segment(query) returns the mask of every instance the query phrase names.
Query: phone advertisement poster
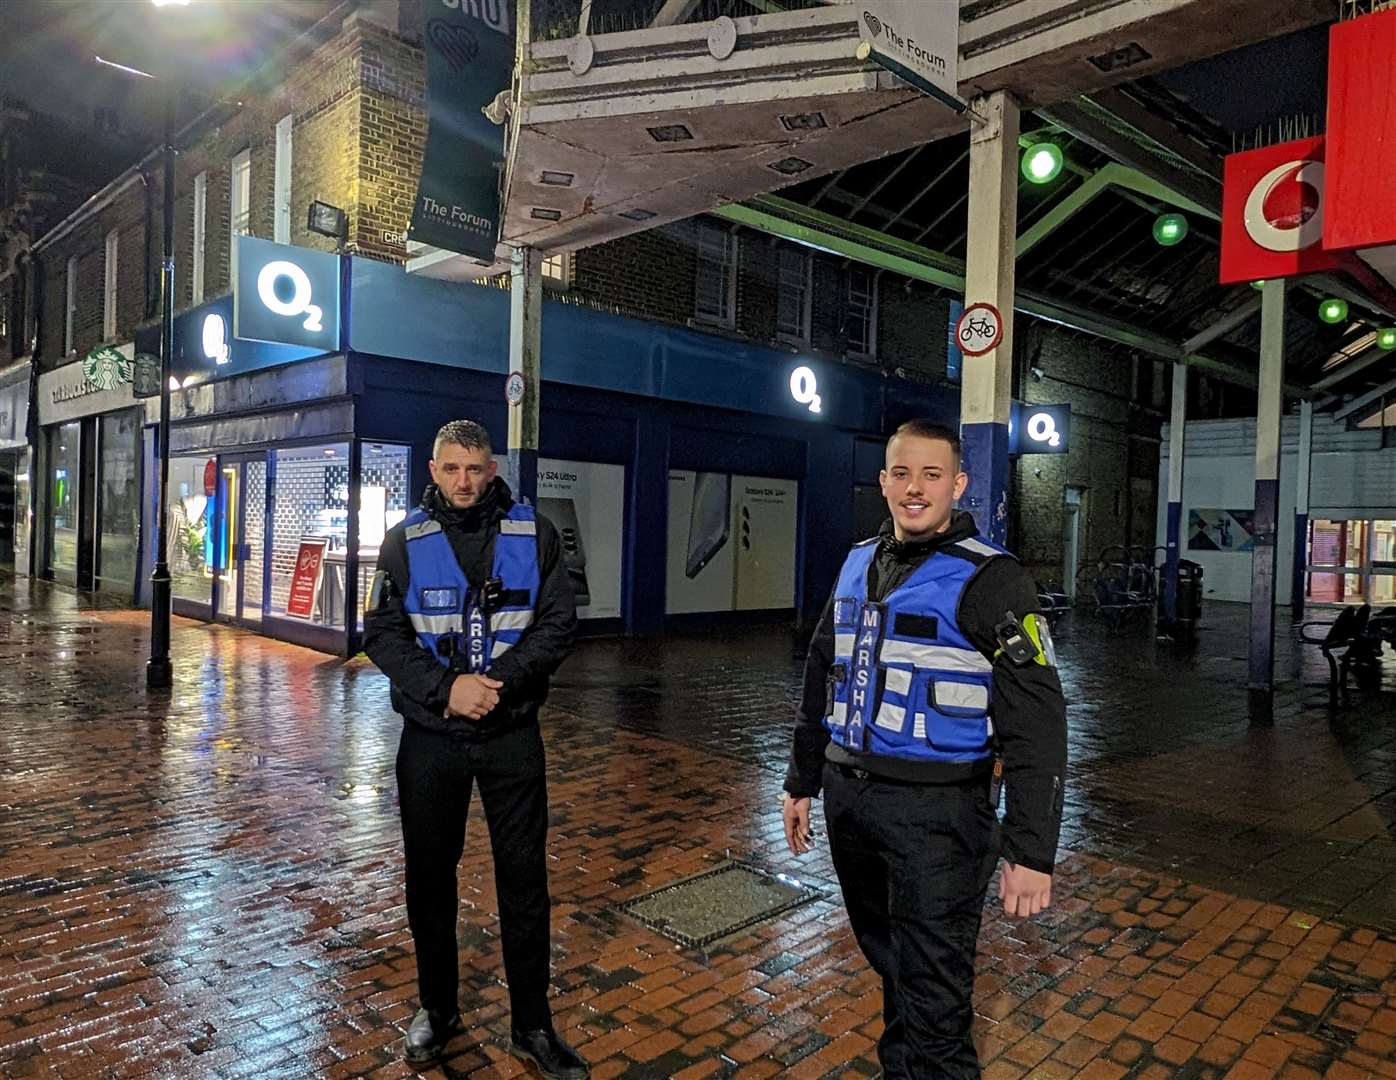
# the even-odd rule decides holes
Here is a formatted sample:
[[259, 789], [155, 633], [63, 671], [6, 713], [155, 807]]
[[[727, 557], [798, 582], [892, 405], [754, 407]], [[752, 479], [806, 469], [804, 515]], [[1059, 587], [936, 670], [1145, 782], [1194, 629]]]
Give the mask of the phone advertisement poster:
[[566, 571], [574, 589], [580, 618], [618, 618], [620, 614], [625, 476], [624, 466], [548, 459], [538, 459], [537, 511], [558, 529]]
[[794, 607], [798, 498], [798, 481], [683, 470], [672, 470], [669, 475], [669, 501], [666, 611], [670, 614], [748, 610], [782, 610]]

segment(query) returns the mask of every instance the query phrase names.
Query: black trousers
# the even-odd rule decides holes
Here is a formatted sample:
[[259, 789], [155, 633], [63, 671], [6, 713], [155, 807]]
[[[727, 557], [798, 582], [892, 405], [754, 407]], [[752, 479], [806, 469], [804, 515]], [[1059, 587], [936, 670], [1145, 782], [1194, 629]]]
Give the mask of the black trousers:
[[407, 912], [416, 952], [421, 1006], [443, 1020], [458, 1010], [457, 869], [464, 847], [466, 818], [473, 786], [478, 783], [493, 853], [505, 970], [510, 996], [513, 1028], [525, 1031], [549, 1027], [549, 897], [544, 853], [548, 818], [543, 743], [537, 726], [511, 731], [484, 742], [474, 743], [406, 723], [400, 740], [396, 768], [405, 851]]
[[831, 854], [856, 939], [873, 969], [883, 978], [885, 1030], [877, 1049], [885, 1080], [977, 1079], [981, 1073], [971, 1036], [974, 959], [986, 890], [998, 855], [998, 823], [989, 802], [987, 778], [953, 785], [906, 785], [882, 781], [828, 764], [824, 772], [824, 805]]

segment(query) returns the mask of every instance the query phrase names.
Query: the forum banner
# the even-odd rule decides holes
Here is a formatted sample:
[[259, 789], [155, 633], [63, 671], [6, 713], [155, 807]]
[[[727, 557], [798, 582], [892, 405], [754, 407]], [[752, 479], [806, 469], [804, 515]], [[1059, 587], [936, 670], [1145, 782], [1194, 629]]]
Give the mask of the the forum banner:
[[501, 174], [504, 150], [504, 128], [491, 122], [481, 110], [511, 84], [514, 59], [513, 0], [424, 0], [424, 44], [427, 62], [428, 133], [422, 171], [409, 232], [410, 239], [492, 263], [499, 230]]

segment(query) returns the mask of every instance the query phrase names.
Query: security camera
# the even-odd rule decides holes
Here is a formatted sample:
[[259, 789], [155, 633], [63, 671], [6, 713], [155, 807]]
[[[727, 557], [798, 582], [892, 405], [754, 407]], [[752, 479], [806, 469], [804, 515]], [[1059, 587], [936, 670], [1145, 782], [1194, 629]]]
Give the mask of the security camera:
[[1031, 378], [1035, 381], [1042, 381], [1045, 376], [1044, 370], [1033, 365], [1030, 369]]

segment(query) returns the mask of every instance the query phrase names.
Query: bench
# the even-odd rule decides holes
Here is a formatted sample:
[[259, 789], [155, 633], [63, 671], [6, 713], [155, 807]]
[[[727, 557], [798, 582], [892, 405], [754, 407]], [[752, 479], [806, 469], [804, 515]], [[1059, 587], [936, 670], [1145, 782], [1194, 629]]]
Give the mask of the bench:
[[1299, 627], [1299, 638], [1302, 644], [1317, 646], [1327, 661], [1330, 669], [1329, 692], [1330, 706], [1336, 706], [1341, 698], [1346, 700], [1348, 671], [1355, 665], [1375, 662], [1381, 647], [1381, 634], [1389, 629], [1396, 635], [1396, 630], [1384, 610], [1376, 628], [1370, 627], [1371, 605], [1364, 604], [1359, 607], [1343, 608], [1332, 622], [1307, 621]]
[[1093, 591], [1097, 609], [1104, 615], [1113, 628], [1118, 628], [1130, 613], [1136, 611], [1151, 611], [1155, 602], [1150, 589], [1142, 588], [1132, 566], [1116, 565], [1102, 569], [1093, 582]]

